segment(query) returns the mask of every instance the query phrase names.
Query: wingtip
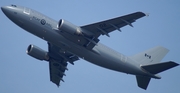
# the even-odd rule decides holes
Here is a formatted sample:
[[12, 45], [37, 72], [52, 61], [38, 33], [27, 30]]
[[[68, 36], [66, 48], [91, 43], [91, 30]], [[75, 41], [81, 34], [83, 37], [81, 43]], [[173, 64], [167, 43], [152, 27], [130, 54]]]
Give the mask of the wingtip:
[[56, 84], [59, 89], [60, 85], [61, 84]]
[[180, 64], [177, 63], [173, 61], [169, 61], [171, 62], [175, 65], [173, 66], [179, 66]]
[[146, 14], [144, 15], [148, 17], [150, 14], [148, 13], [143, 13]]
[[149, 16], [151, 14], [147, 13], [146, 13], [140, 11], [136, 13], [140, 13], [144, 15], [142, 16]]
[[176, 63], [175, 62], [176, 66], [179, 66], [180, 64]]
[[147, 90], [147, 87], [143, 87], [138, 85], [138, 87], [144, 90]]
[[179, 66], [180, 64], [179, 64], [175, 62], [174, 62], [176, 66]]
[[147, 16], [147, 17], [151, 14], [149, 13], [139, 12], [145, 15], [143, 16]]

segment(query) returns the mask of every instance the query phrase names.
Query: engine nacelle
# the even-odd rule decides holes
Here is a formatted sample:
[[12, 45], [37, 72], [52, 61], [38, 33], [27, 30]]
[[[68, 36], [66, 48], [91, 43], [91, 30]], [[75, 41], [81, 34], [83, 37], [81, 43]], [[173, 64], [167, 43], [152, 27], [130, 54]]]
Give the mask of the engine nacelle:
[[81, 28], [80, 28], [77, 26], [65, 20], [61, 19], [60, 19], [58, 23], [57, 28], [61, 31], [66, 32], [71, 34], [82, 35], [82, 33]]
[[32, 45], [29, 45], [26, 51], [27, 54], [39, 60], [47, 60], [45, 61], [49, 60], [48, 52], [43, 50], [40, 48], [36, 46], [31, 44]]

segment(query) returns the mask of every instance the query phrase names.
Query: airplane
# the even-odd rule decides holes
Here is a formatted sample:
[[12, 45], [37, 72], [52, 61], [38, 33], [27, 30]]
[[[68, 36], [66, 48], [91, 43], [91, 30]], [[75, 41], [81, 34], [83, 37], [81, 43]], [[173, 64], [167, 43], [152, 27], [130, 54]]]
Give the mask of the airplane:
[[68, 62], [73, 65], [76, 60], [77, 62], [80, 58], [85, 60], [96, 65], [112, 70], [133, 75], [136, 75], [137, 84], [139, 87], [146, 90], [151, 79], [151, 78], [158, 79], [162, 78], [157, 74], [159, 73], [179, 65], [179, 64], [172, 61], [160, 62], [163, 58], [168, 52], [169, 50], [161, 46], [157, 46], [132, 56], [126, 56], [117, 52], [110, 48], [100, 43], [99, 36], [104, 35], [110, 37], [109, 33], [113, 31], [117, 31], [117, 30], [121, 32], [121, 28], [127, 25], [133, 27], [132, 23], [138, 19], [147, 15], [142, 12], [137, 12], [118, 17], [103, 21], [82, 26], [78, 26], [71, 23], [63, 19], [61, 19], [58, 21], [52, 19], [32, 9], [25, 7], [17, 5], [10, 5], [8, 6], [2, 6], [1, 9], [6, 16], [13, 22], [20, 27], [30, 33], [46, 41], [48, 45], [48, 52], [32, 44], [29, 45], [26, 51], [27, 54], [39, 60], [43, 61], [48, 61], [49, 63], [50, 80], [59, 87], [60, 85], [60, 81], [64, 82], [63, 77], [65, 75], [65, 71], [68, 70], [67, 66]]

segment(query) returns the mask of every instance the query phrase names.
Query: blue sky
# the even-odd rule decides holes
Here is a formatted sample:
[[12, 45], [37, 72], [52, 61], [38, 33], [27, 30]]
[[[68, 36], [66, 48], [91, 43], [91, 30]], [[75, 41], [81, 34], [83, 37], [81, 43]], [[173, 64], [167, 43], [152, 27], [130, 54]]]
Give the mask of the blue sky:
[[[162, 79], [158, 80], [152, 78], [147, 90], [143, 90], [137, 87], [135, 76], [109, 70], [92, 64], [83, 60], [77, 61], [74, 66], [70, 64], [68, 65], [69, 71], [65, 71], [67, 76], [64, 77], [65, 83], [61, 83], [61, 86], [59, 88], [49, 80], [49, 70], [48, 63], [44, 61], [40, 61], [28, 56], [25, 52], [29, 44], [33, 44], [38, 46], [43, 49], [47, 50], [47, 43], [39, 38], [33, 35], [28, 33], [10, 21], [1, 11], [0, 14], [0, 43], [1, 41], [0, 50], [0, 93], [71, 93], [117, 93], [121, 92], [130, 93], [136, 92], [137, 93], [176, 93], [180, 92], [180, 73], [180, 67], [176, 67], [167, 71], [160, 73]], [[22, 0], [12, 0], [14, 1], [1, 0], [0, 6], [15, 4], [28, 7], [38, 11], [58, 21], [60, 19], [65, 19], [79, 26], [88, 24], [116, 17], [135, 12], [140, 11], [151, 14], [150, 16], [140, 19], [133, 23], [134, 27], [128, 26], [121, 28], [122, 32], [115, 31], [110, 34], [110, 38], [103, 36], [100, 37], [101, 42], [119, 52], [129, 56], [145, 50], [158, 45], [163, 46], [169, 49], [171, 51], [164, 57], [163, 62], [171, 60], [180, 63], [180, 59], [179, 55], [180, 51], [180, 22], [179, 18], [180, 14], [179, 6], [180, 2], [179, 0], [153, 0], [149, 1], [141, 0], [133, 0], [135, 1], [123, 0], [76, 0], [72, 1], [68, 0], [55, 0], [51, 1], [37, 0], [30, 0], [26, 1]]]

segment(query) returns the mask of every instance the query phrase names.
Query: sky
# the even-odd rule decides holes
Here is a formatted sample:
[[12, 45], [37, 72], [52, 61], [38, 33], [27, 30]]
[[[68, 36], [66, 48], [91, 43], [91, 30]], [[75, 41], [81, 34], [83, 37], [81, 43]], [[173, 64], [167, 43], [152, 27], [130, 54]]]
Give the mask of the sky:
[[[33, 44], [47, 51], [47, 42], [25, 31], [13, 23], [0, 11], [0, 81], [0, 93], [73, 93], [134, 93], [180, 93], [180, 66], [171, 69], [164, 72], [160, 73], [162, 79], [158, 80], [152, 78], [147, 90], [144, 90], [137, 87], [136, 79], [135, 76], [122, 73], [103, 68], [90, 63], [82, 59], [78, 61], [74, 65], [68, 64], [68, 70], [64, 78], [65, 82], [62, 82], [59, 88], [54, 84], [50, 82], [49, 75], [49, 69], [48, 62], [44, 61], [40, 61], [33, 58], [29, 56], [25, 52], [29, 44]], [[139, 11], [150, 14], [148, 17], [144, 17], [138, 20], [133, 24], [134, 28], [128, 26], [121, 28], [122, 32], [116, 31], [110, 33], [110, 38], [106, 36], [100, 36], [100, 42], [117, 51], [127, 56], [130, 56], [153, 47], [157, 46], [161, 46], [165, 47], [170, 50], [168, 54], [162, 59], [162, 62], [170, 61], [174, 61], [180, 64], [180, 59], [179, 55], [180, 51], [180, 22], [179, 18], [180, 14], [180, 1], [178, 0], [108, 0], [50, 0], [26, 0], [28, 1], [20, 0], [0, 0], [0, 6], [4, 6], [12, 4], [20, 5], [25, 6], [38, 11], [56, 20], [64, 19], [69, 21], [76, 25], [80, 26], [85, 25], [92, 23], [101, 21]]]

